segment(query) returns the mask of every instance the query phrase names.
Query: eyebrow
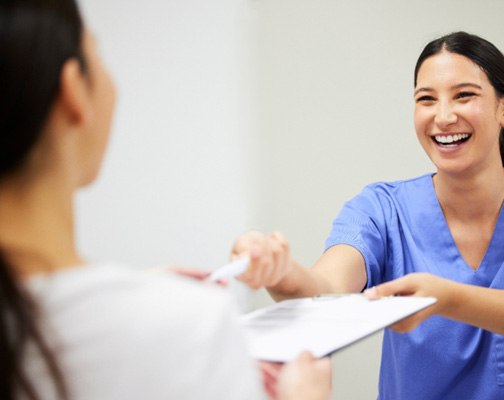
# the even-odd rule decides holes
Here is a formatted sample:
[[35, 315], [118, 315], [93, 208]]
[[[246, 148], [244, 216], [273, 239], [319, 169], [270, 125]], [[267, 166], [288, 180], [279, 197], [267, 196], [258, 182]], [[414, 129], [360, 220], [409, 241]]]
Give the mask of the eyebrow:
[[[466, 83], [462, 83], [455, 85], [450, 89], [453, 90], [459, 89], [463, 88], [470, 87], [477, 89], [482, 90], [482, 87], [480, 85], [473, 83], [468, 82]], [[434, 90], [433, 88], [425, 87], [424, 87], [416, 90], [415, 89], [414, 95], [416, 96], [418, 93], [423, 91], [428, 92], [433, 92]]]

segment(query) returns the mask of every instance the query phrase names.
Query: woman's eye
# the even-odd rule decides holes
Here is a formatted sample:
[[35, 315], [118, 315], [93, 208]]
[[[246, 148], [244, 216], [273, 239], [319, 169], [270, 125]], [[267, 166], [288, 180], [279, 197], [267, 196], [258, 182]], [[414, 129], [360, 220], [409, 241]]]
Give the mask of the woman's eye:
[[435, 100], [434, 97], [426, 95], [424, 96], [418, 97], [416, 100], [417, 103], [426, 103], [433, 102]]
[[458, 99], [466, 99], [475, 96], [475, 93], [471, 92], [461, 92], [456, 95], [457, 100]]

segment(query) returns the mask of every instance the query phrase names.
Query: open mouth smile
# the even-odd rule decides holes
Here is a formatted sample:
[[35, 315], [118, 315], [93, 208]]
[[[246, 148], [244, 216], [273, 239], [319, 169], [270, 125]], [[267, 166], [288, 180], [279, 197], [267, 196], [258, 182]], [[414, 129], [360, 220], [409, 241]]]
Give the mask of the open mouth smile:
[[454, 147], [459, 145], [467, 141], [472, 135], [467, 133], [458, 133], [460, 134], [438, 135], [432, 136], [432, 140], [437, 144], [444, 147]]

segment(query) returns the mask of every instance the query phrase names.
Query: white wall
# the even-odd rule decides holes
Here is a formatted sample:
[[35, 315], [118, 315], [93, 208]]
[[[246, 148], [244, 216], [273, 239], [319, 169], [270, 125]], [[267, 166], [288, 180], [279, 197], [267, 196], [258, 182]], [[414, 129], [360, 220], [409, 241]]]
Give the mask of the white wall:
[[232, 240], [251, 223], [251, 193], [255, 192], [252, 174], [247, 169], [247, 157], [253, 156], [253, 136], [248, 133], [253, 125], [249, 120], [248, 99], [242, 95], [247, 86], [243, 76], [241, 46], [243, 26], [240, 22], [241, 4], [233, 0], [150, 0], [146, 1], [84, 0], [80, 3], [90, 27], [95, 33], [102, 52], [116, 82], [119, 100], [109, 151], [101, 177], [95, 185], [84, 191], [78, 197], [78, 228], [79, 242], [83, 252], [93, 259], [118, 259], [138, 265], [171, 263], [212, 268], [228, 260]]
[[[289, 236], [295, 258], [310, 266], [320, 254], [332, 220], [344, 202], [371, 181], [406, 178], [433, 170], [415, 138], [412, 120], [413, 66], [422, 47], [436, 36], [460, 29], [482, 35], [504, 50], [504, 3], [500, 0], [427, 0], [419, 3], [400, 0], [177, 0], [120, 1], [82, 0], [82, 5], [119, 87], [119, 102], [110, 150], [101, 179], [78, 197], [78, 232], [81, 249], [92, 258], [119, 259], [138, 265], [165, 263], [188, 264], [211, 268], [227, 260], [232, 240], [246, 228], [279, 229]], [[380, 345], [380, 334], [334, 356], [335, 399], [366, 399], [375, 398]], [[257, 306], [270, 300], [261, 292], [250, 301]]]

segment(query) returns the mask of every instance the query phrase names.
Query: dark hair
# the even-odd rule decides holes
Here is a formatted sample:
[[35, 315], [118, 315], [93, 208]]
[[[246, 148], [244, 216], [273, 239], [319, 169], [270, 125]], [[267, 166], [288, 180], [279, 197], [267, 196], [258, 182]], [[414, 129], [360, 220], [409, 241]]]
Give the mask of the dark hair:
[[[61, 69], [65, 62], [72, 57], [80, 60], [83, 71], [85, 66], [81, 50], [83, 25], [75, 0], [2, 0], [0, 6], [0, 180], [21, 166], [39, 139], [50, 110], [59, 91]], [[68, 398], [62, 375], [53, 352], [39, 327], [37, 307], [17, 277], [4, 252], [0, 250], [0, 399], [9, 400], [21, 394], [30, 399], [39, 399], [37, 391], [24, 370], [23, 357], [28, 343], [33, 343], [44, 361], [60, 398]]]
[[[445, 50], [449, 52], [461, 55], [469, 59], [480, 67], [485, 73], [491, 84], [494, 88], [498, 97], [504, 97], [504, 56], [498, 48], [488, 41], [478, 36], [464, 32], [455, 32], [432, 41], [426, 45], [419, 57], [416, 64], [414, 74], [414, 85], [417, 86], [417, 78], [420, 67], [426, 59]], [[503, 167], [504, 165], [504, 128], [501, 127], [499, 141], [500, 151]]]

